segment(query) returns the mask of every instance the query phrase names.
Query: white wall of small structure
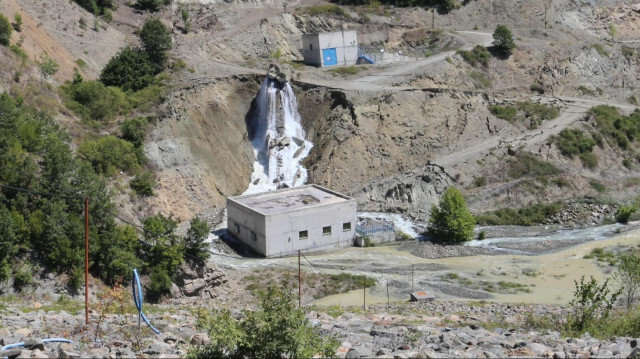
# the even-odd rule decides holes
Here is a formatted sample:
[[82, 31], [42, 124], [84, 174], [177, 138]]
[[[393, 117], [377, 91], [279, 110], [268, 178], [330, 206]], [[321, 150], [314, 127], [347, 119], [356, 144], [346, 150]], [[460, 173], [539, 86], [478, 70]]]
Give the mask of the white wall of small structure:
[[[347, 200], [335, 203], [266, 215], [253, 210], [231, 200], [227, 200], [228, 229], [231, 234], [258, 253], [267, 257], [275, 257], [294, 254], [299, 250], [311, 251], [332, 249], [352, 246], [354, 242], [357, 217], [355, 200], [349, 197]], [[331, 234], [323, 234], [323, 228], [331, 226]], [[300, 232], [307, 230], [308, 238], [300, 238]], [[349, 223], [350, 230], [343, 230], [343, 224]]]
[[336, 66], [343, 65], [355, 65], [358, 58], [358, 51], [357, 32], [354, 30], [341, 31], [328, 33], [311, 34], [303, 35], [302, 40], [304, 59], [304, 63], [310, 65], [325, 67], [325, 60], [322, 54], [322, 50], [327, 49], [336, 48], [337, 62]]

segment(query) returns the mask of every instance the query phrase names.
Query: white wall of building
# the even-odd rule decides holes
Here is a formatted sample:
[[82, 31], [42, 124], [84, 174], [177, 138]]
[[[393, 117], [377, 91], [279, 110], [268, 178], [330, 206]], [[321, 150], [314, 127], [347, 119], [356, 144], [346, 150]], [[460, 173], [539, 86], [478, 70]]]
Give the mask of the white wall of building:
[[336, 66], [341, 65], [352, 65], [356, 64], [358, 56], [358, 51], [357, 34], [355, 30], [348, 30], [336, 32], [304, 35], [302, 37], [304, 60], [306, 64], [324, 67], [329, 66], [323, 56], [322, 50], [336, 48], [337, 61]]
[[236, 238], [259, 253], [263, 254], [266, 253], [267, 244], [266, 240], [265, 219], [264, 215], [251, 209], [231, 201], [227, 201], [227, 228]]
[[[295, 211], [275, 214], [267, 216], [265, 225], [268, 239], [266, 257], [279, 256], [295, 253], [299, 250], [322, 250], [353, 246], [357, 216], [355, 200], [351, 199], [347, 201], [324, 206], [312, 207]], [[331, 227], [331, 234], [323, 234], [323, 227]], [[300, 239], [300, 231], [307, 231], [308, 237]], [[343, 223], [350, 223], [350, 230], [343, 231]]]

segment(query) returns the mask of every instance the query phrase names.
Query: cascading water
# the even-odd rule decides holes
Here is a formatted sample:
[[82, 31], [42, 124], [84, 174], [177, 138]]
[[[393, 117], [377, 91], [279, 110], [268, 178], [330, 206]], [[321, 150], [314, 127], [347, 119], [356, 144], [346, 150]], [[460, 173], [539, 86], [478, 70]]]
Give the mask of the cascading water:
[[254, 151], [255, 159], [251, 182], [244, 194], [263, 192], [285, 187], [292, 187], [304, 184], [307, 179], [307, 171], [300, 162], [309, 154], [313, 144], [305, 139], [305, 133], [303, 129], [295, 95], [291, 86], [288, 82], [282, 82], [266, 77], [255, 100], [249, 123], [250, 129], [250, 137]]

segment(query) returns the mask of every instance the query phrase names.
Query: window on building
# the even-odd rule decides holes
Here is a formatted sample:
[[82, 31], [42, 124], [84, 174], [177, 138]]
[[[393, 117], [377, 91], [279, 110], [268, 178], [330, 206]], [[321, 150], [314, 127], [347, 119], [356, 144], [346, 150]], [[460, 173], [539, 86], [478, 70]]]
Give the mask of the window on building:
[[331, 235], [331, 226], [326, 226], [324, 227], [323, 228], [323, 235]]
[[312, 44], [309, 44], [309, 49], [312, 50], [313, 50], [313, 48]]
[[300, 240], [305, 239], [309, 238], [308, 237], [308, 230], [302, 230], [304, 231], [299, 231], [299, 238]]
[[257, 237], [255, 232], [251, 231], [251, 240], [253, 241], [257, 241]]
[[343, 223], [343, 231], [350, 231], [351, 229], [351, 222], [347, 222]]
[[236, 234], [239, 234], [240, 232], [240, 228], [238, 224], [235, 224], [235, 230]]

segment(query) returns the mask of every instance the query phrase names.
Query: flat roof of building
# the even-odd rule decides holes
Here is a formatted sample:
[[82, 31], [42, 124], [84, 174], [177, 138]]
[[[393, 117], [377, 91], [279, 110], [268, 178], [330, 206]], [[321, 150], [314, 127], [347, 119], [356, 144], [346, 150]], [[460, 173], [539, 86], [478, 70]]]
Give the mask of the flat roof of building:
[[272, 191], [241, 196], [229, 197], [228, 199], [265, 215], [291, 211], [303, 208], [315, 207], [333, 204], [353, 200], [352, 198], [317, 185], [304, 185], [306, 186], [295, 187]]

